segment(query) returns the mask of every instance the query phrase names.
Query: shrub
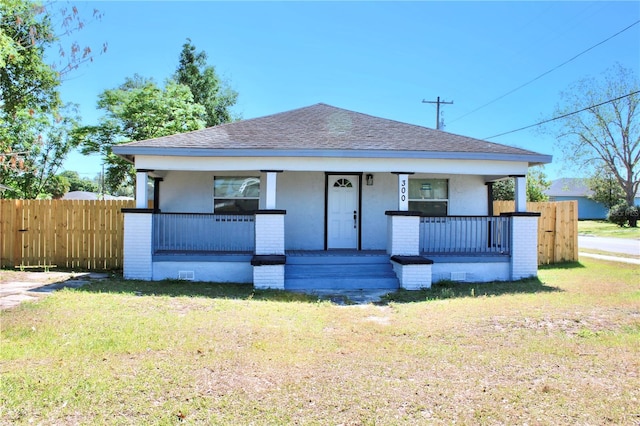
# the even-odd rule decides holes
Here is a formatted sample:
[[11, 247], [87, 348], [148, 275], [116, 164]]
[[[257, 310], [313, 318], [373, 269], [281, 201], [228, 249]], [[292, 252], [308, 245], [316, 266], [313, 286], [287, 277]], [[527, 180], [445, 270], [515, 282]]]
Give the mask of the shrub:
[[611, 208], [609, 211], [607, 218], [608, 221], [616, 224], [621, 227], [622, 227], [628, 224], [631, 227], [636, 227], [638, 218], [640, 215], [640, 206], [629, 206], [625, 203], [621, 203]]

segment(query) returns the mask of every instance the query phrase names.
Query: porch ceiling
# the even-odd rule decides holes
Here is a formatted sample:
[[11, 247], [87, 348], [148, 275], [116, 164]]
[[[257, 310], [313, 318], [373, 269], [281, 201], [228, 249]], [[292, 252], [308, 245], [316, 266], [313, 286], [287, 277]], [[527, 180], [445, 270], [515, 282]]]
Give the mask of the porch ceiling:
[[512, 175], [526, 175], [529, 163], [525, 161], [505, 161], [485, 159], [447, 159], [425, 158], [373, 158], [351, 157], [193, 157], [138, 155], [135, 159], [135, 165], [137, 169], [154, 170], [157, 175], [162, 175], [162, 171], [198, 171], [221, 172], [272, 170], [311, 172], [345, 172], [392, 173], [397, 172], [439, 174], [481, 175], [486, 176], [488, 181]]

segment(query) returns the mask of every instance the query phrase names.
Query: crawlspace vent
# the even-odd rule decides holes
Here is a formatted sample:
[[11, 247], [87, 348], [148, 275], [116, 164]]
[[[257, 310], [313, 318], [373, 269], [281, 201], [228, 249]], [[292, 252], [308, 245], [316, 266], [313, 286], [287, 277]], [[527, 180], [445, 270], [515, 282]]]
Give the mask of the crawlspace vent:
[[195, 277], [194, 271], [179, 271], [178, 274], [178, 279], [180, 280], [193, 281]]

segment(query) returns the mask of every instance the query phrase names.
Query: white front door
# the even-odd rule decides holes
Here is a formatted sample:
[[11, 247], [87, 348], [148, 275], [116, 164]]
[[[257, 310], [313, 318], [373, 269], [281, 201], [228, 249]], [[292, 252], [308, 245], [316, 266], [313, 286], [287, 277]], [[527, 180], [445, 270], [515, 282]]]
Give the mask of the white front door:
[[327, 208], [327, 248], [332, 249], [341, 248], [354, 249], [358, 249], [358, 238], [359, 216], [358, 202], [359, 198], [359, 180], [357, 175], [328, 175]]

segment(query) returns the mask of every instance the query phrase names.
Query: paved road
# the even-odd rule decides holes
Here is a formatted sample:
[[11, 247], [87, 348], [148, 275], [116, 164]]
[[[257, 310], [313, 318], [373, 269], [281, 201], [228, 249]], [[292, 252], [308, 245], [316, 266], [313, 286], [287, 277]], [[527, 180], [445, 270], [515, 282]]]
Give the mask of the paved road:
[[579, 249], [593, 249], [611, 253], [619, 253], [640, 256], [640, 240], [631, 239], [615, 238], [599, 237], [579, 235], [578, 238], [578, 245]]

